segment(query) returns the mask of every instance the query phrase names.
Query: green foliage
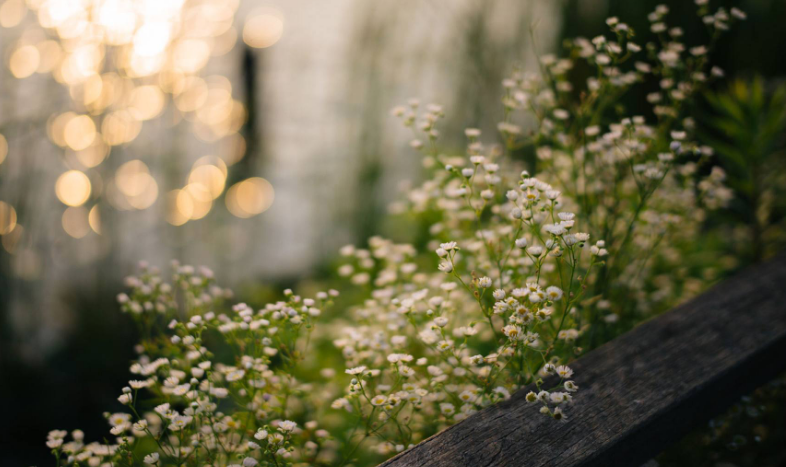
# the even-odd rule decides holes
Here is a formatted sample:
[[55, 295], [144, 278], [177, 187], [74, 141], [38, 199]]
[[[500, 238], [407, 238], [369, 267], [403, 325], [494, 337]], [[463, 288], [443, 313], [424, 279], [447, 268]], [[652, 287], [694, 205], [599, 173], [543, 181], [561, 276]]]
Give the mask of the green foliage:
[[706, 93], [706, 99], [714, 113], [702, 121], [706, 124], [705, 139], [715, 148], [719, 163], [727, 172], [727, 184], [735, 193], [735, 199], [730, 208], [735, 220], [749, 226], [742, 253], [750, 260], [757, 261], [784, 244], [783, 224], [786, 217], [786, 201], [783, 196], [786, 191], [786, 103], [786, 84], [768, 90], [763, 79], [759, 77], [751, 80], [735, 80], [723, 91]]

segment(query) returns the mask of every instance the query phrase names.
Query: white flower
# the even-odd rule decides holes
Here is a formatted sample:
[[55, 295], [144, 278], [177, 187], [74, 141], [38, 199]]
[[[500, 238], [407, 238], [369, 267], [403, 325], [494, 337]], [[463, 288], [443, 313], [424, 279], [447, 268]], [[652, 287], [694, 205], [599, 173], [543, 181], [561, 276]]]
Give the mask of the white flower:
[[357, 375], [362, 373], [366, 370], [366, 366], [359, 366], [357, 367], [356, 367], [345, 370], [345, 373], [351, 375]]
[[247, 458], [244, 458], [242, 463], [243, 467], [253, 467], [257, 465], [258, 461], [250, 457], [245, 457]]
[[505, 291], [501, 289], [498, 289], [493, 292], [493, 298], [497, 300], [501, 300], [505, 298], [506, 294], [506, 292]]
[[60, 447], [63, 443], [63, 438], [58, 438], [60, 439], [53, 439], [47, 440], [46, 445], [51, 449], [55, 449]]
[[227, 388], [210, 388], [210, 393], [216, 397], [221, 399], [226, 398], [229, 394], [229, 392]]
[[528, 300], [533, 303], [538, 303], [542, 301], [543, 301], [544, 297], [542, 293], [543, 292], [533, 292], [528, 295]]
[[378, 396], [374, 396], [371, 400], [371, 404], [375, 406], [380, 406], [386, 403], [387, 402], [387, 398], [383, 395], [376, 395]]
[[153, 382], [152, 380], [145, 380], [141, 381], [137, 380], [131, 380], [128, 385], [134, 389], [140, 389], [151, 386]]
[[506, 400], [510, 398], [510, 392], [505, 388], [501, 386], [497, 386], [499, 387], [494, 388], [493, 393], [498, 395], [502, 397], [502, 398]]
[[176, 415], [172, 421], [169, 427], [171, 430], [176, 431], [180, 430], [192, 422], [192, 417], [190, 416]]
[[567, 231], [565, 226], [561, 224], [548, 224], [543, 227], [543, 230], [553, 235], [559, 236], [565, 234]]
[[263, 440], [268, 437], [268, 432], [265, 430], [260, 428], [254, 435], [254, 438], [258, 440]]
[[154, 452], [152, 453], [147, 455], [143, 458], [143, 462], [147, 464], [151, 464], [152, 465], [158, 463], [159, 459], [160, 456], [158, 452]]
[[564, 402], [569, 401], [571, 396], [566, 393], [562, 392], [552, 392], [550, 395], [550, 401], [554, 404], [560, 404]]
[[550, 300], [554, 301], [558, 301], [562, 298], [563, 294], [563, 292], [559, 287], [553, 286], [551, 286], [546, 289], [546, 294]]
[[478, 279], [477, 282], [478, 287], [483, 288], [487, 288], [491, 286], [492, 282], [491, 278], [485, 276]]
[[543, 251], [543, 247], [541, 246], [532, 246], [528, 248], [527, 249], [527, 253], [531, 255], [537, 257], [541, 255]]
[[294, 430], [297, 426], [296, 422], [288, 420], [287, 420], [280, 422], [278, 426], [279, 429], [286, 432], [290, 432]]
[[441, 327], [445, 327], [448, 323], [448, 318], [444, 317], [438, 317], [434, 319], [434, 323], [438, 326]]
[[349, 402], [346, 398], [341, 398], [337, 399], [331, 403], [331, 407], [334, 409], [339, 409], [343, 408], [349, 411], [351, 411], [351, 406]]
[[573, 374], [573, 370], [567, 366], [563, 365], [556, 367], [556, 373], [562, 378], [568, 378], [572, 376]]
[[558, 335], [559, 340], [560, 339], [567, 340], [573, 340], [577, 339], [579, 334], [578, 330], [574, 329], [569, 329], [565, 330], [561, 330]]
[[127, 425], [131, 419], [131, 415], [126, 413], [116, 413], [111, 415], [110, 414], [108, 421], [112, 426], [116, 426]]
[[451, 273], [453, 270], [453, 266], [451, 263], [447, 262], [443, 262], [439, 264], [438, 269], [443, 272], [446, 273]]
[[67, 431], [63, 430], [53, 430], [48, 433], [48, 439], [63, 439], [68, 434]]
[[156, 412], [160, 415], [166, 417], [170, 412], [170, 405], [169, 403], [165, 403], [155, 407], [154, 410]]
[[515, 240], [515, 244], [517, 248], [523, 249], [527, 247], [528, 243], [527, 239], [522, 237], [522, 238], [517, 239]]
[[437, 350], [441, 352], [448, 350], [453, 347], [453, 342], [448, 340], [442, 340], [437, 343]]
[[148, 426], [148, 421], [144, 419], [140, 420], [140, 421], [136, 422], [132, 425], [132, 429], [139, 432], [140, 431], [145, 431], [145, 430]]
[[449, 416], [454, 414], [455, 412], [455, 407], [453, 404], [449, 403], [441, 403], [440, 406], [440, 410], [443, 415]]
[[517, 340], [521, 332], [521, 328], [515, 325], [510, 324], [503, 327], [502, 332], [506, 336], [511, 340]]

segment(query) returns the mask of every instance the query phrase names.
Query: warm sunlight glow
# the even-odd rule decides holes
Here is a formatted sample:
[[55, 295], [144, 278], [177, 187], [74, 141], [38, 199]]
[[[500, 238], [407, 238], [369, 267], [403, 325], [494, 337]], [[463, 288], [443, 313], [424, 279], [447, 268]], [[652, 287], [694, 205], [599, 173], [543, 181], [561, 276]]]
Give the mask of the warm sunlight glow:
[[88, 220], [88, 212], [85, 208], [80, 206], [81, 207], [70, 207], [65, 210], [61, 219], [63, 228], [67, 234], [74, 238], [79, 239], [87, 235], [90, 231], [90, 226]]
[[228, 190], [225, 201], [228, 209], [233, 215], [242, 218], [248, 218], [259, 214], [265, 211], [272, 205], [274, 198], [274, 190], [271, 184], [267, 180], [257, 177], [253, 177], [240, 182], [234, 185]]
[[284, 28], [284, 23], [283, 14], [277, 10], [272, 8], [268, 8], [254, 13], [247, 19], [243, 29], [243, 39], [246, 44], [255, 48], [264, 48], [272, 46], [279, 41], [283, 34]]
[[92, 230], [97, 234], [101, 234], [101, 218], [99, 208], [97, 204], [90, 209], [88, 216], [88, 222]]
[[89, 179], [83, 172], [76, 170], [71, 170], [62, 174], [57, 180], [55, 186], [55, 191], [58, 198], [61, 202], [69, 206], [75, 207], [83, 204], [89, 199], [91, 192], [91, 184]]
[[8, 143], [5, 137], [1, 134], [0, 135], [0, 164], [2, 164], [6, 158], [8, 153]]
[[6, 0], [0, 7], [0, 26], [7, 28], [14, 27], [21, 23], [27, 11], [27, 8], [23, 0]]
[[28, 77], [36, 71], [40, 62], [40, 55], [38, 50], [35, 46], [29, 45], [25, 45], [15, 50], [12, 54], [9, 60], [9, 66], [13, 76], [20, 79]]
[[17, 215], [15, 209], [10, 205], [0, 200], [0, 235], [5, 235], [13, 231], [17, 224]]
[[86, 115], [82, 115], [72, 119], [65, 125], [64, 132], [64, 141], [72, 150], [79, 151], [84, 149], [92, 144], [96, 136], [96, 128], [92, 119]]

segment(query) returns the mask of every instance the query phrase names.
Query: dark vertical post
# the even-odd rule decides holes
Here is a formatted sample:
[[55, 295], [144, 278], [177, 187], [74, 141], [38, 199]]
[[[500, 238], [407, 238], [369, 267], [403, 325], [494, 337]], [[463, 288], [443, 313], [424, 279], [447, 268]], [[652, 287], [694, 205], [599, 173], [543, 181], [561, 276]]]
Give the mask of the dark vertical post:
[[246, 140], [246, 154], [237, 164], [238, 170], [234, 171], [236, 178], [245, 178], [250, 174], [254, 165], [262, 160], [261, 127], [261, 121], [259, 109], [261, 104], [257, 87], [260, 64], [260, 60], [255, 50], [247, 46], [243, 50], [243, 55], [241, 65], [241, 71], [244, 101], [247, 113], [247, 118], [245, 124], [241, 130], [241, 134]]

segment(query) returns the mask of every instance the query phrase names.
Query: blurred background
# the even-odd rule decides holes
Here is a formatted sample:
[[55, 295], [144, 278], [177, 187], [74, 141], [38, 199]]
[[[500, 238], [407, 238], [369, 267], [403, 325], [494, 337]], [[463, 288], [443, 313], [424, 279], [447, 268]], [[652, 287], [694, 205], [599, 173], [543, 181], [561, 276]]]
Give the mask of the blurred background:
[[[462, 146], [464, 127], [479, 127], [492, 136], [501, 117], [500, 81], [515, 68], [536, 69], [538, 55], [559, 52], [564, 37], [593, 37], [606, 31], [605, 18], [616, 15], [636, 29], [648, 29], [646, 15], [659, 3], [669, 3], [672, 18], [689, 18], [684, 29], [687, 44], [702, 40], [692, 1], [606, 0], [401, 0], [394, 2], [359, 0], [304, 1], [214, 0], [0, 0], [0, 236], [0, 400], [4, 401], [0, 425], [0, 465], [47, 465], [50, 461], [44, 442], [48, 429], [82, 427], [89, 435], [106, 431], [101, 412], [115, 405], [117, 390], [126, 382], [135, 337], [114, 301], [139, 259], [165, 267], [171, 259], [212, 267], [221, 284], [234, 288], [241, 300], [307, 278], [321, 278], [338, 247], [387, 231], [385, 213], [403, 181], [418, 177], [420, 162], [408, 147], [409, 136], [389, 114], [389, 109], [413, 96], [444, 105], [448, 117], [442, 129], [447, 145]], [[721, 1], [746, 11], [749, 18], [719, 43], [713, 61], [728, 72], [727, 81], [760, 79], [764, 89], [775, 89], [785, 77], [786, 3], [782, 0]], [[623, 102], [632, 112], [647, 107], [644, 90]], [[748, 223], [745, 203], [726, 214]], [[774, 137], [775, 150], [783, 145], [782, 131]], [[780, 220], [784, 211], [773, 208], [770, 216]]]

